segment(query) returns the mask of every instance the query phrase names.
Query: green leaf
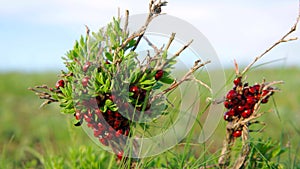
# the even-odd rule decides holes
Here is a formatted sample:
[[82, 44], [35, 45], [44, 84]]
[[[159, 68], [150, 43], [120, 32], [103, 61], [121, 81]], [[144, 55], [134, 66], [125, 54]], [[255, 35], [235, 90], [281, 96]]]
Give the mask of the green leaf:
[[105, 102], [105, 104], [108, 108], [109, 107], [114, 104], [113, 101], [112, 101], [109, 99], [108, 98]]
[[140, 75], [140, 69], [138, 68], [137, 70], [132, 73], [131, 74], [131, 83], [135, 83]]
[[165, 50], [162, 55], [162, 59], [165, 60], [166, 60], [168, 55], [168, 51], [166, 50]]
[[111, 87], [111, 82], [109, 78], [107, 78], [105, 82], [105, 87], [108, 89], [112, 88]]
[[162, 83], [158, 82], [153, 86], [153, 88], [151, 89], [155, 90], [159, 89], [164, 85]]
[[135, 94], [133, 92], [129, 92], [128, 95], [129, 96], [133, 96]]
[[108, 60], [112, 62], [113, 60], [112, 54], [108, 52], [105, 52], [105, 55]]
[[145, 80], [140, 83], [142, 85], [148, 85], [146, 86], [151, 85], [152, 85], [157, 82], [155, 81], [157, 80], [153, 79], [151, 80]]
[[102, 109], [101, 107], [101, 111], [103, 112], [106, 112], [108, 108], [105, 104]]
[[136, 44], [136, 40], [133, 39], [129, 41], [126, 48], [124, 49], [126, 50], [131, 48], [135, 46]]
[[109, 107], [110, 109], [110, 110], [114, 111], [118, 111], [118, 108], [115, 104]]
[[149, 91], [154, 87], [152, 86], [148, 86], [146, 87], [142, 86], [141, 88], [147, 91]]
[[140, 82], [144, 81], [147, 77], [147, 73], [144, 73], [142, 77], [140, 78], [139, 82]]
[[73, 50], [71, 54], [69, 55], [71, 55], [70, 58], [71, 59], [78, 58], [79, 57], [77, 51], [75, 50]]
[[167, 84], [172, 84], [174, 81], [174, 79], [169, 76], [164, 76], [160, 79], [158, 80], [160, 81]]
[[282, 146], [278, 145], [277, 146], [272, 152], [271, 158], [272, 158], [276, 157], [285, 152], [285, 150], [280, 147]]
[[140, 127], [144, 130], [146, 131], [149, 127], [150, 126], [146, 123], [139, 123]]
[[80, 39], [80, 43], [81, 47], [84, 47], [85, 45], [85, 41], [83, 36], [81, 36]]

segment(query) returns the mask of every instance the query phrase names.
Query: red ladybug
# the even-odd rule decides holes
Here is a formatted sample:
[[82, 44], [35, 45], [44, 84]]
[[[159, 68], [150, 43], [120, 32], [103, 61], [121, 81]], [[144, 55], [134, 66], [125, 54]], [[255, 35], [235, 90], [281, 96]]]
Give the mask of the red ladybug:
[[59, 89], [60, 87], [64, 87], [65, 83], [64, 80], [58, 80], [56, 83], [56, 89]]
[[82, 82], [83, 87], [87, 87], [88, 85], [89, 79], [91, 78], [87, 77], [84, 77], [81, 82]]
[[120, 160], [122, 160], [123, 156], [123, 152], [121, 151], [120, 150], [117, 154], [117, 158]]
[[164, 72], [162, 71], [164, 70], [158, 70], [155, 75], [155, 79], [158, 80], [162, 78]]
[[234, 131], [232, 135], [234, 136], [232, 137], [240, 137], [242, 135], [242, 131], [241, 130], [237, 130], [235, 131]]
[[83, 71], [86, 72], [90, 66], [92, 64], [90, 62], [86, 62], [84, 66], [83, 67]]

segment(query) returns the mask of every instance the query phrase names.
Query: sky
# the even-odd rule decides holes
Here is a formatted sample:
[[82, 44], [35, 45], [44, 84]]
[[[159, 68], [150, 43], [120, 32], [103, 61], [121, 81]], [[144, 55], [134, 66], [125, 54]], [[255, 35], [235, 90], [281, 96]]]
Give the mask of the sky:
[[[148, 9], [148, 0], [47, 0], [0, 0], [0, 71], [44, 71], [59, 70], [63, 68], [63, 62], [61, 58], [68, 50], [72, 49], [75, 40], [79, 39], [80, 35], [85, 34], [85, 25], [88, 25], [91, 31], [96, 31], [107, 24], [117, 13], [119, 6], [122, 13], [127, 8], [131, 15], [146, 13]], [[203, 33], [212, 45], [217, 53], [223, 66], [226, 67], [232, 67], [234, 58], [243, 65], [249, 63], [253, 58], [261, 53], [284, 35], [291, 27], [295, 22], [298, 12], [299, 0], [251, 0], [246, 1], [236, 0], [189, 0], [185, 1], [173, 0], [169, 0], [168, 6], [162, 9], [168, 14], [183, 19], [196, 27], [199, 31]], [[279, 60], [268, 65], [271, 66], [300, 66], [300, 40], [279, 45], [257, 64]], [[289, 37], [300, 37], [300, 32], [298, 30]]]

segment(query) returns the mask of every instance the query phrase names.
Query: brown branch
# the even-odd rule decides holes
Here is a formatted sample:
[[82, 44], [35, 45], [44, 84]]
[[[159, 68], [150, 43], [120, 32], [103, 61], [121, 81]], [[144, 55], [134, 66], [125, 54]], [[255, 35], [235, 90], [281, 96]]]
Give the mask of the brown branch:
[[[146, 30], [152, 20], [156, 17], [162, 14], [159, 13], [161, 12], [157, 12], [158, 7], [161, 11], [161, 7], [164, 6], [166, 6], [166, 2], [159, 2], [156, 4], [153, 3], [156, 1], [151, 0], [149, 4], [149, 13], [145, 23], [143, 27], [139, 30], [137, 34], [133, 34], [136, 35], [133, 39], [137, 37], [138, 37], [138, 38], [135, 45], [132, 49], [132, 51], [136, 51], [135, 50], [139, 44], [142, 37], [143, 37]], [[122, 48], [124, 48], [123, 44], [121, 47]]]
[[244, 168], [242, 167], [246, 166], [246, 163], [247, 159], [250, 152], [250, 146], [248, 142], [249, 140], [249, 130], [247, 126], [245, 124], [243, 127], [242, 138], [242, 142], [243, 146], [242, 147], [242, 151], [232, 168], [235, 169], [239, 169]]
[[274, 81], [272, 82], [266, 83], [263, 88], [262, 90], [265, 90], [270, 87], [277, 84], [284, 84], [284, 81]]
[[166, 46], [165, 51], [169, 51], [168, 50], [173, 41], [175, 37], [176, 33], [172, 33]]
[[143, 37], [148, 44], [148, 45], [154, 49], [155, 53], [160, 53], [160, 52], [156, 45], [155, 45], [145, 36], [143, 36]]
[[286, 42], [293, 41], [298, 39], [297, 37], [295, 38], [286, 39], [290, 34], [296, 31], [298, 23], [299, 23], [300, 17], [300, 5], [299, 8], [299, 13], [296, 20], [295, 24], [291, 27], [290, 31], [285, 34], [282, 38], [275, 43], [265, 51], [263, 53], [256, 57], [255, 58], [240, 74], [240, 76], [243, 76], [254, 64], [266, 54], [272, 50], [274, 48], [280, 44]]
[[154, 49], [155, 53], [155, 54], [152, 58], [149, 53], [149, 59], [147, 63], [147, 65], [145, 65], [143, 70], [145, 71], [150, 65], [152, 61], [156, 60], [156, 63], [154, 67], [154, 70], [159, 70], [161, 67], [161, 63], [163, 60], [161, 57], [163, 51], [164, 45], [162, 45], [162, 46], [159, 50], [156, 45], [155, 45], [145, 36], [143, 36], [143, 37], [148, 44], [148, 45]]
[[219, 167], [224, 168], [225, 168], [229, 165], [231, 157], [231, 150], [233, 145], [235, 141], [235, 139], [232, 135], [233, 129], [233, 123], [231, 122], [229, 122], [226, 127], [226, 136], [223, 142], [223, 146], [221, 151], [221, 155], [218, 160], [218, 163]]
[[85, 59], [89, 60], [90, 58], [90, 52], [91, 54], [90, 49], [89, 43], [90, 37], [90, 30], [88, 26], [86, 25], [85, 24], [86, 30], [86, 42], [87, 54], [87, 58]]
[[40, 107], [40, 108], [44, 106], [53, 102], [58, 102], [58, 100], [54, 99], [51, 94], [48, 93], [43, 91], [41, 91], [36, 89], [41, 89], [52, 90], [50, 89], [45, 85], [41, 85], [43, 86], [37, 86], [34, 88], [28, 88], [28, 90], [30, 90], [34, 92], [35, 92], [36, 95], [41, 99], [45, 99], [46, 101], [41, 104]]
[[[144, 26], [142, 26], [139, 30], [135, 32], [123, 42], [122, 43], [114, 52], [113, 54], [115, 59], [119, 52], [119, 51], [125, 48], [131, 40], [137, 38], [136, 42], [131, 51], [133, 51], [136, 49], [145, 33], [147, 28], [152, 20], [156, 17], [162, 14], [159, 13], [161, 12], [157, 13], [157, 8], [161, 8], [162, 6], [166, 6], [167, 1], [166, 3], [165, 1], [163, 2], [160, 1], [156, 4], [153, 3], [155, 2], [154, 0], [150, 0], [149, 7], [149, 12], [146, 20]], [[127, 10], [125, 16], [126, 14], [125, 27], [125, 33], [128, 26], [128, 17], [129, 13]], [[117, 64], [121, 62], [121, 60], [117, 59], [115, 60], [114, 58], [113, 64]]]
[[120, 11], [120, 7], [118, 7], [117, 14], [117, 18], [120, 19], [121, 17]]
[[126, 10], [125, 13], [125, 18], [124, 31], [126, 35], [128, 33], [128, 29], [129, 17], [129, 10]]
[[211, 92], [209, 93], [213, 93], [212, 89], [205, 83], [198, 79], [197, 80], [194, 76], [193, 80], [197, 82], [206, 88]]
[[[133, 51], [134, 51], [138, 44], [141, 38], [144, 34], [149, 24], [153, 18], [151, 12], [149, 12], [148, 16], [144, 25], [145, 26], [143, 26], [136, 32], [135, 32], [122, 43], [120, 47], [118, 47], [114, 53], [115, 56], [120, 50], [125, 48], [128, 43], [132, 40], [138, 37], [138, 39], [136, 43], [136, 44], [132, 50]], [[126, 27], [128, 26], [128, 22], [127, 20], [127, 26], [125, 21], [125, 25]], [[149, 5], [150, 7], [152, 3], [152, 0]], [[126, 14], [127, 16], [127, 11]], [[129, 12], [128, 13], [129, 15]]]
[[199, 64], [202, 61], [198, 60], [196, 60], [194, 66], [189, 70], [190, 71], [186, 73], [178, 82], [174, 81], [174, 83], [169, 87], [163, 91], [153, 97], [150, 102], [151, 103], [158, 98], [159, 98], [169, 92], [175, 89], [184, 82], [190, 80], [192, 80], [191, 77], [192, 74], [201, 67], [202, 67], [211, 62], [212, 61], [207, 61], [203, 63]]
[[[173, 60], [181, 54], [184, 50], [190, 46], [193, 41], [192, 39], [191, 41], [186, 44], [178, 51], [169, 59], [167, 60], [156, 69], [163, 69], [169, 62]], [[172, 39], [172, 36], [171, 37]]]
[[186, 81], [190, 80], [190, 76], [197, 70], [201, 67], [205, 66], [207, 64], [211, 62], [209, 61], [205, 62], [201, 64], [199, 64], [200, 60], [197, 60], [195, 63], [195, 64], [186, 75], [184, 75], [182, 79], [179, 81], [174, 83], [168, 88], [164, 90], [161, 94], [163, 95], [176, 88], [185, 81]]
[[186, 48], [190, 46], [193, 41], [192, 39], [191, 41], [190, 41], [185, 45], [178, 51], [175, 53], [171, 59], [173, 59], [179, 56]]
[[239, 75], [239, 71], [238, 62], [237, 64], [236, 60], [234, 60], [234, 63], [236, 75]]
[[[176, 33], [172, 33], [166, 46], [164, 50], [164, 52], [168, 52], [169, 48], [173, 41], [175, 37]], [[156, 64], [154, 69], [158, 70], [162, 67], [160, 66], [162, 61], [164, 60], [161, 59], [159, 60], [158, 60]]]

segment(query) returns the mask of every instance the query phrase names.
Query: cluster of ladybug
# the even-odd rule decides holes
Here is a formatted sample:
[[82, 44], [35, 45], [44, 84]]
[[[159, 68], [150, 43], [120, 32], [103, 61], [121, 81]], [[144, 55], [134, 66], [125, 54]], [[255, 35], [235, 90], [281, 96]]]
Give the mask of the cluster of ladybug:
[[[117, 111], [113, 111], [108, 109], [104, 112], [99, 109], [102, 105], [103, 101], [99, 96], [88, 101], [83, 101], [82, 104], [87, 111], [81, 111], [80, 109], [76, 109], [75, 118], [80, 121], [74, 125], [78, 126], [81, 125], [83, 118], [87, 124], [87, 126], [93, 130], [94, 137], [98, 138], [99, 142], [106, 146], [110, 146], [117, 155], [118, 159], [121, 160], [123, 155], [123, 149], [117, 145], [126, 144], [126, 138], [129, 134], [130, 128], [129, 120], [125, 118]], [[113, 96], [108, 94], [104, 99], [113, 100]], [[123, 104], [126, 105], [126, 103]]]
[[[117, 156], [120, 161], [123, 157], [123, 151], [118, 145], [126, 143], [126, 138], [129, 134], [130, 128], [129, 120], [125, 118], [117, 111], [113, 111], [108, 109], [104, 112], [100, 110], [100, 106], [101, 108], [107, 99], [113, 101], [115, 96], [107, 93], [103, 99], [99, 95], [95, 98], [91, 98], [87, 100], [83, 100], [77, 104], [74, 115], [76, 120], [78, 121], [74, 126], [81, 126], [84, 120], [89, 128], [93, 129], [93, 134], [99, 141], [102, 145], [106, 146], [110, 146]], [[56, 82], [56, 88], [58, 91], [60, 87], [64, 87], [65, 83], [63, 79]], [[82, 85], [85, 86], [85, 78], [83, 78]], [[129, 103], [123, 103], [124, 107]]]
[[[79, 126], [83, 123], [83, 119], [86, 122], [87, 126], [93, 130], [94, 137], [96, 137], [102, 145], [106, 146], [110, 146], [117, 156], [120, 161], [123, 157], [124, 152], [120, 145], [126, 145], [127, 137], [130, 136], [130, 120], [123, 116], [119, 111], [122, 111], [123, 115], [125, 113], [129, 114], [136, 111], [140, 111], [139, 107], [134, 110], [134, 106], [127, 102], [117, 98], [114, 94], [109, 93], [102, 96], [98, 96], [94, 98], [86, 99], [81, 100], [76, 106], [74, 115], [76, 120], [78, 121], [74, 126]], [[136, 85], [130, 85], [129, 92], [133, 92], [132, 98], [136, 99], [140, 102], [144, 101], [146, 94], [146, 90], [141, 89]], [[115, 103], [118, 107], [117, 111], [113, 111], [108, 108], [104, 111], [102, 111], [106, 100], [109, 100]], [[58, 80], [56, 83], [56, 92], [60, 92], [60, 88], [65, 88], [65, 80]], [[81, 82], [83, 87], [87, 87], [90, 79], [89, 77], [84, 77]], [[163, 70], [158, 70], [155, 75], [155, 79], [158, 80], [163, 76]], [[83, 66], [84, 73], [89, 66]], [[145, 113], [149, 113], [151, 111], [145, 111]], [[148, 105], [145, 110], [149, 109]]]
[[[264, 104], [268, 102], [269, 97], [273, 94], [273, 88], [271, 87], [264, 88], [264, 85], [256, 84], [252, 86], [249, 86], [248, 83], [243, 84], [242, 81], [242, 77], [238, 77], [233, 81], [234, 85], [233, 89], [228, 92], [226, 96], [226, 100], [224, 101], [224, 105], [227, 110], [224, 115], [224, 120], [231, 122], [232, 121], [236, 119], [244, 118], [245, 119], [251, 116], [254, 110], [256, 104], [260, 102], [260, 103]], [[232, 133], [233, 137], [240, 137], [242, 133], [242, 131], [240, 130], [236, 130]]]

